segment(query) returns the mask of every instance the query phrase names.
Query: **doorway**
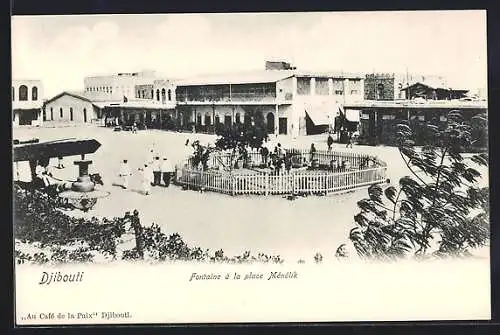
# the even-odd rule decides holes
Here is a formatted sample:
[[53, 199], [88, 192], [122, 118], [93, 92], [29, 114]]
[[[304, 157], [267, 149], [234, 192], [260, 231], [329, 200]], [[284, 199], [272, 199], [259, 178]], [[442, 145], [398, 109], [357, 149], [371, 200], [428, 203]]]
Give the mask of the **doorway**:
[[286, 135], [287, 133], [287, 118], [279, 118], [279, 134], [283, 134]]
[[274, 133], [275, 124], [274, 119], [274, 114], [270, 112], [270, 113], [267, 114], [266, 119], [267, 128], [267, 132], [271, 134]]

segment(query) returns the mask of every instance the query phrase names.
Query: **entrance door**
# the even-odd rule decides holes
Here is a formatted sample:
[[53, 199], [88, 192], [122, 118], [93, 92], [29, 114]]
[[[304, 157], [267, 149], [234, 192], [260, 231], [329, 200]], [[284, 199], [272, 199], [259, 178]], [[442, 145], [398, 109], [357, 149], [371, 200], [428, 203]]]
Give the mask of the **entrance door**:
[[232, 126], [231, 125], [231, 116], [229, 115], [225, 115], [224, 118], [224, 123], [226, 127]]
[[279, 118], [279, 134], [287, 134], [287, 118]]
[[268, 113], [266, 119], [267, 128], [267, 132], [272, 134], [273, 133], [274, 133], [275, 124], [274, 121], [274, 114], [272, 113]]

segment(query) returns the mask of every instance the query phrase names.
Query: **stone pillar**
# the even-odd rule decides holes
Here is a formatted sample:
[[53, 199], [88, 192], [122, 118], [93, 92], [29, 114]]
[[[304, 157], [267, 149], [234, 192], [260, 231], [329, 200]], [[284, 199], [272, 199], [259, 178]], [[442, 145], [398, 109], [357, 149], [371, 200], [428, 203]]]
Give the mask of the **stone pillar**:
[[336, 92], [334, 92], [333, 83], [333, 78], [329, 78], [328, 81], [328, 95], [331, 96]]
[[343, 101], [345, 102], [349, 100], [348, 97], [350, 97], [350, 93], [349, 80], [346, 78], [344, 78], [343, 87], [343, 97], [344, 97]]
[[279, 117], [278, 113], [279, 109], [278, 105], [275, 105], [275, 112], [274, 117], [275, 121], [274, 134], [278, 135], [279, 133]]
[[311, 95], [315, 95], [315, 82], [316, 82], [314, 77], [310, 79], [310, 93]]
[[293, 76], [292, 79], [292, 100], [295, 100], [295, 97], [297, 93], [297, 77]]

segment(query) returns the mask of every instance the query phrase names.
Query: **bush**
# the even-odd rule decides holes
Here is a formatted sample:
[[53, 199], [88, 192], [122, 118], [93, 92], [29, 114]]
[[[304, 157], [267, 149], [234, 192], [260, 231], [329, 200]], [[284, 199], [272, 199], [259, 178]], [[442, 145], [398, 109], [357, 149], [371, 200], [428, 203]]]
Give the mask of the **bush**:
[[122, 218], [104, 219], [93, 218], [88, 220], [71, 217], [60, 210], [60, 203], [43, 193], [36, 190], [29, 190], [23, 189], [16, 185], [14, 189], [14, 236], [16, 240], [15, 257], [18, 264], [27, 263], [43, 264], [52, 263], [83, 263], [94, 262], [99, 255], [112, 260], [118, 260], [119, 239], [126, 233], [125, 227], [128, 222], [135, 229], [136, 247], [122, 252], [121, 259], [126, 260], [182, 261], [233, 263], [249, 263], [253, 262], [270, 263], [283, 263], [282, 257], [260, 254], [256, 257], [250, 255], [249, 250], [242, 255], [232, 257], [226, 257], [222, 249], [217, 251], [212, 256], [208, 249], [204, 250], [199, 247], [189, 247], [179, 234], [175, 233], [168, 235], [162, 232], [159, 226], [154, 224], [148, 227], [140, 226], [139, 212], [135, 211], [132, 216], [128, 211]]

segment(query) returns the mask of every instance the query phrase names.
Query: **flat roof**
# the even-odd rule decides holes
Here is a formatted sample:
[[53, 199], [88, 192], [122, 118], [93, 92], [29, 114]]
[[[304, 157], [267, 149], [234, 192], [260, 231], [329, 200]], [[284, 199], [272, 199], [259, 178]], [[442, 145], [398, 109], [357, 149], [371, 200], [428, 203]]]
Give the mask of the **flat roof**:
[[488, 105], [487, 101], [471, 101], [449, 100], [430, 100], [422, 102], [418, 102], [407, 100], [381, 101], [371, 100], [362, 101], [345, 104], [343, 108], [349, 108], [353, 109], [358, 108], [398, 108], [413, 109], [411, 108], [419, 109], [426, 108], [437, 109], [441, 108], [450, 109], [488, 109]]
[[362, 79], [365, 77], [360, 74], [337, 72], [318, 72], [295, 70], [259, 70], [253, 71], [236, 72], [220, 74], [208, 75], [185, 79], [182, 79], [174, 83], [178, 86], [190, 86], [213, 85], [243, 84], [260, 83], [274, 83], [281, 80], [293, 77], [311, 77], [334, 78]]

